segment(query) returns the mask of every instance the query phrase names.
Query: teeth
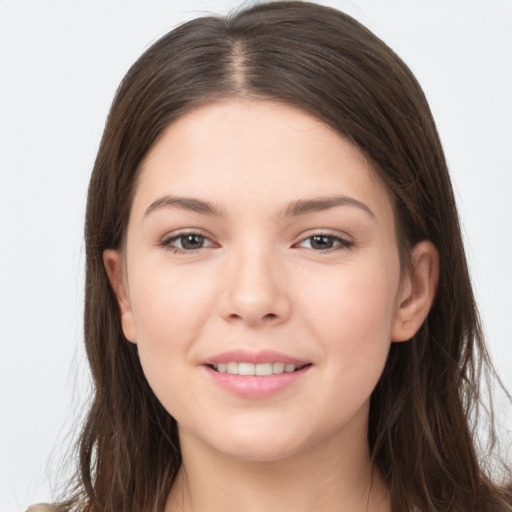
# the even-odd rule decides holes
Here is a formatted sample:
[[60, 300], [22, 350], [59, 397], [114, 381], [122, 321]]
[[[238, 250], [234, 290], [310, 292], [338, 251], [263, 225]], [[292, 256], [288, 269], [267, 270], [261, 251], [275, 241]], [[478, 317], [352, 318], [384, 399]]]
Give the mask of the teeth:
[[221, 373], [226, 373], [234, 375], [253, 376], [267, 376], [294, 372], [298, 367], [294, 364], [280, 362], [255, 364], [246, 362], [236, 363], [238, 362], [229, 362], [227, 363], [220, 363], [213, 366], [215, 370]]
[[272, 364], [272, 370], [273, 374], [279, 374], [284, 372], [285, 367], [285, 363], [277, 362], [276, 362]]
[[272, 375], [273, 373], [273, 367], [271, 363], [266, 363], [262, 364], [259, 364], [255, 365], [255, 375], [259, 376], [263, 376]]
[[255, 375], [255, 365], [252, 363], [239, 363], [238, 366], [238, 374], [241, 375], [247, 376], [251, 375]]
[[235, 374], [235, 375], [239, 373], [238, 366], [239, 366], [238, 363], [234, 362], [228, 362], [226, 366], [226, 372], [230, 374]]

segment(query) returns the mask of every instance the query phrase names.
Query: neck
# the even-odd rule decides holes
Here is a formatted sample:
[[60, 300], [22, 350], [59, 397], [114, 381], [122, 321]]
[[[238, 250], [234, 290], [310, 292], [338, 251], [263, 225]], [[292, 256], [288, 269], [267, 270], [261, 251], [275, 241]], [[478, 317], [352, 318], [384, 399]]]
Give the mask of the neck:
[[249, 461], [228, 457], [203, 444], [191, 434], [180, 432], [183, 460], [183, 465], [167, 501], [165, 512], [204, 512], [214, 510], [226, 512], [254, 512], [292, 510], [296, 512], [366, 512], [390, 512], [389, 497], [378, 471], [372, 468], [369, 450], [365, 432], [340, 449], [339, 439], [312, 448], [306, 452], [291, 455], [279, 460], [265, 461]]

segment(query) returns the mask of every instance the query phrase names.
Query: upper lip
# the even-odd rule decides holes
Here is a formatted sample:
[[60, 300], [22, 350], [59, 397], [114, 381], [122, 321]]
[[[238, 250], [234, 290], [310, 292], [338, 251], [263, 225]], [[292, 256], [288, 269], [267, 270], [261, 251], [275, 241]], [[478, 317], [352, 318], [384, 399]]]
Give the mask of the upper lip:
[[253, 351], [242, 349], [237, 349], [224, 352], [206, 359], [202, 364], [209, 365], [215, 365], [223, 363], [235, 362], [240, 363], [246, 362], [256, 364], [279, 362], [287, 364], [293, 364], [297, 366], [302, 366], [310, 363], [308, 361], [300, 359], [272, 350], [265, 350]]

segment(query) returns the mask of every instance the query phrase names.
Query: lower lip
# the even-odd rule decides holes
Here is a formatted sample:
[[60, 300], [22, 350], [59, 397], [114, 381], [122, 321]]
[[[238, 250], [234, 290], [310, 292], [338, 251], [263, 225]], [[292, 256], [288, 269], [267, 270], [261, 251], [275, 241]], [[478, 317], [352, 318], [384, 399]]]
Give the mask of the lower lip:
[[224, 389], [236, 395], [246, 398], [265, 398], [276, 394], [291, 386], [306, 375], [311, 366], [309, 365], [293, 372], [264, 376], [244, 376], [218, 372], [214, 370], [209, 366], [205, 366], [210, 376], [215, 383]]

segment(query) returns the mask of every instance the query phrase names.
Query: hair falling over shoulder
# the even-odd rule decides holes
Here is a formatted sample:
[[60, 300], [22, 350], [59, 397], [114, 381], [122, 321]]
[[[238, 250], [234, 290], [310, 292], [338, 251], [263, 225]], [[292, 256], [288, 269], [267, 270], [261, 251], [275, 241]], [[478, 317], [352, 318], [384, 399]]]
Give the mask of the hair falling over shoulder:
[[143, 375], [136, 346], [124, 339], [116, 301], [103, 264], [103, 250], [122, 248], [140, 162], [166, 127], [180, 116], [199, 105], [225, 98], [273, 99], [297, 107], [323, 121], [362, 150], [394, 200], [402, 264], [407, 266], [409, 249], [420, 240], [430, 240], [439, 251], [441, 266], [437, 295], [427, 320], [411, 341], [393, 345], [383, 374], [372, 396], [369, 423], [369, 442], [373, 459], [389, 487], [393, 512], [512, 512], [512, 490], [505, 487], [510, 475], [504, 463], [501, 473], [489, 470], [490, 456], [477, 448], [477, 419], [481, 416], [492, 445], [495, 440], [492, 414], [482, 416], [488, 409], [482, 405], [481, 385], [497, 380], [485, 347], [466, 262], [456, 207], [443, 151], [427, 101], [413, 74], [389, 47], [354, 19], [336, 10], [302, 1], [261, 3], [226, 17], [204, 17], [185, 23], [161, 38], [134, 63], [119, 87], [108, 118], [90, 182], [85, 225], [86, 252], [85, 343], [94, 385], [94, 397], [78, 442], [79, 471], [60, 509], [93, 512], [162, 511], [181, 462], [176, 422], [158, 402]]

